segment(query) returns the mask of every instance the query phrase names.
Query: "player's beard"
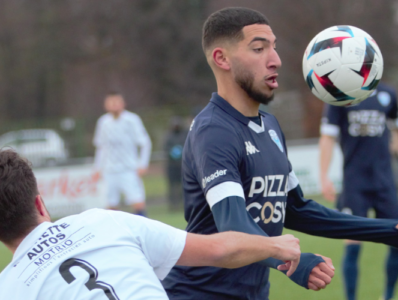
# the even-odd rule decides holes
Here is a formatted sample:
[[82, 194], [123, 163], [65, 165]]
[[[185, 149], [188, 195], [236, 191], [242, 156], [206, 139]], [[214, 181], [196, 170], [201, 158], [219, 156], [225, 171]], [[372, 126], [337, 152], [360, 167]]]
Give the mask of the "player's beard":
[[273, 93], [270, 97], [255, 88], [254, 85], [254, 74], [249, 71], [244, 69], [239, 63], [235, 63], [235, 67], [236, 69], [234, 78], [236, 82], [247, 94], [250, 98], [259, 103], [262, 104], [266, 105], [270, 103], [274, 98], [274, 94]]

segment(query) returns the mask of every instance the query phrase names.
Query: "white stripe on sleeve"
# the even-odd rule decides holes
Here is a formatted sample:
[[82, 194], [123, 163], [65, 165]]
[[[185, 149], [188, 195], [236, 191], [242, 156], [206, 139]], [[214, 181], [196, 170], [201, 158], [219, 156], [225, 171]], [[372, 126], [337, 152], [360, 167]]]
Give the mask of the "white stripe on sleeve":
[[240, 184], [236, 182], [228, 181], [217, 185], [208, 190], [208, 191], [206, 195], [206, 199], [211, 209], [216, 203], [217, 203], [224, 199], [228, 197], [235, 196], [241, 197], [241, 198], [245, 199], [244, 192], [242, 187], [241, 184]]
[[340, 128], [336, 125], [330, 124], [322, 124], [320, 128], [320, 131], [321, 135], [326, 135], [334, 137], [336, 137], [338, 136], [340, 132]]
[[287, 187], [288, 192], [297, 187], [299, 183], [299, 181], [295, 174], [293, 170], [289, 173], [288, 184], [288, 189]]

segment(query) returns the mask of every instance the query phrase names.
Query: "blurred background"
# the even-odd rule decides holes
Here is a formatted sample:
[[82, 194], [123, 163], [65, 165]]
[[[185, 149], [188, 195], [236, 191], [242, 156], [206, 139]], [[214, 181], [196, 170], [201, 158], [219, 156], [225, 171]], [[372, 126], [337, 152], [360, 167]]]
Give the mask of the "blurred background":
[[[178, 117], [183, 127], [187, 129], [194, 116], [205, 106], [216, 87], [214, 78], [202, 52], [201, 43], [201, 30], [204, 20], [213, 12], [226, 6], [242, 6], [257, 9], [266, 15], [278, 40], [277, 49], [283, 63], [278, 79], [280, 87], [272, 104], [264, 108], [278, 118], [293, 155], [307, 155], [316, 148], [323, 103], [312, 95], [303, 78], [301, 67], [303, 53], [310, 40], [321, 30], [334, 25], [353, 25], [366, 31], [376, 40], [383, 54], [385, 65], [383, 80], [397, 87], [398, 83], [398, 1], [394, 0], [261, 0], [133, 0], [98, 1], [94, 0], [0, 0], [0, 147], [11, 146], [32, 161], [43, 194], [52, 197], [65, 197], [68, 206], [53, 206], [53, 215], [75, 213], [85, 208], [80, 204], [87, 195], [101, 195], [101, 187], [90, 172], [94, 151], [92, 141], [96, 120], [104, 113], [103, 104], [104, 96], [110, 91], [118, 91], [124, 95], [128, 109], [141, 117], [150, 135], [153, 145], [150, 170], [145, 180], [150, 216], [181, 228], [185, 227], [182, 208], [169, 211], [167, 201], [167, 179], [165, 175], [167, 140], [173, 118]], [[377, 299], [382, 293], [382, 262], [385, 250], [383, 246], [366, 244], [362, 258], [364, 267], [359, 288], [361, 299]], [[338, 271], [334, 281], [326, 290], [318, 293], [306, 291], [274, 271], [272, 279], [271, 299], [336, 299], [344, 297]], [[338, 268], [343, 247], [341, 242], [298, 235], [302, 240], [302, 249], [332, 257]], [[317, 160], [310, 156], [302, 169], [295, 167], [305, 193], [324, 203], [317, 193]], [[0, 247], [0, 271], [12, 257]], [[335, 180], [338, 184], [340, 174], [336, 170]], [[338, 160], [335, 169], [340, 169]]]

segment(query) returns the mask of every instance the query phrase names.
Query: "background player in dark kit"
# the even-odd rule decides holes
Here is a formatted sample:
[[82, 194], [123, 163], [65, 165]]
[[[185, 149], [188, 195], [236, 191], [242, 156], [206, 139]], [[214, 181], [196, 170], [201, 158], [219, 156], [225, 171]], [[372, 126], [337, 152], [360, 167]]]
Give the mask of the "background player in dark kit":
[[[283, 134], [276, 119], [272, 115], [258, 111], [260, 103], [267, 104], [272, 98], [274, 89], [278, 88], [277, 77], [281, 62], [275, 48], [276, 39], [267, 20], [261, 13], [246, 8], [227, 8], [212, 14], [203, 25], [203, 49], [216, 78], [218, 92], [213, 94], [209, 104], [193, 121], [183, 152], [183, 178], [185, 209], [185, 216], [188, 222], [187, 231], [205, 234], [233, 230], [262, 235], [276, 236], [281, 234], [284, 226], [293, 229], [315, 235], [337, 238], [344, 238], [382, 242], [398, 246], [396, 222], [389, 220], [372, 220], [343, 214], [326, 208], [311, 200], [304, 199], [297, 179], [287, 158], [287, 151]], [[274, 259], [267, 260], [238, 269], [175, 267], [163, 282], [170, 299], [263, 299], [267, 299], [269, 292], [269, 267], [275, 268], [282, 262]], [[331, 280], [335, 270], [330, 260], [310, 253], [301, 254], [300, 266], [290, 278], [301, 286], [315, 290], [323, 289]]]
[[178, 116], [173, 116], [170, 121], [170, 128], [165, 140], [164, 150], [167, 154], [166, 165], [166, 175], [168, 183], [168, 194], [169, 210], [177, 210], [183, 208], [182, 180], [181, 163], [182, 165], [182, 153], [187, 134], [187, 130], [184, 128], [184, 124], [182, 118]]
[[[320, 169], [322, 192], [325, 198], [330, 201], [335, 201], [335, 189], [327, 174], [331, 160], [335, 142], [338, 137], [344, 157], [344, 168], [343, 189], [337, 203], [338, 209], [343, 212], [359, 216], [366, 217], [369, 209], [374, 208], [377, 218], [398, 218], [398, 199], [391, 166], [390, 145], [390, 132], [386, 125], [386, 119], [397, 119], [397, 102], [395, 90], [381, 82], [374, 93], [368, 99], [353, 107], [325, 106], [324, 115], [321, 126], [320, 151]], [[347, 240], [342, 269], [343, 273], [347, 300], [355, 300], [358, 271], [357, 263], [360, 250], [360, 242]], [[386, 263], [386, 274], [387, 279], [385, 289], [384, 300], [393, 298], [394, 287], [398, 276], [398, 249], [391, 247]]]

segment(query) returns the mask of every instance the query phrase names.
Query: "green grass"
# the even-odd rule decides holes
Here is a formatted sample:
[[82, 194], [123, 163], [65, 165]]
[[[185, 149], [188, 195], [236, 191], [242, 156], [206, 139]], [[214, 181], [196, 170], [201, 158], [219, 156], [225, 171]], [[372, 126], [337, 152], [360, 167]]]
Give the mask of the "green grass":
[[144, 181], [145, 191], [148, 198], [152, 198], [163, 197], [166, 195], [167, 189], [167, 183], [165, 179], [165, 177], [160, 174], [156, 176], [144, 176], [143, 181]]
[[[306, 290], [292, 282], [286, 276], [275, 270], [271, 270], [271, 289], [270, 300], [283, 300], [287, 299], [310, 300], [329, 300], [344, 299], [342, 282], [341, 277], [341, 260], [343, 249], [343, 245], [342, 241], [315, 237], [287, 230], [283, 233], [291, 233], [300, 239], [300, 243], [302, 252], [309, 252], [318, 253], [332, 258], [336, 271], [335, 277], [330, 285], [324, 290], [317, 292]], [[365, 300], [377, 300], [382, 294], [384, 277], [383, 272], [384, 261], [387, 247], [383, 245], [368, 243], [364, 243], [360, 263], [361, 269], [359, 283], [359, 292], [358, 299]], [[148, 213], [151, 218], [158, 220], [179, 228], [185, 228], [186, 224], [182, 212], [169, 212], [164, 205], [157, 205], [148, 208]], [[0, 271], [8, 264], [11, 259], [11, 255], [7, 249], [0, 243]], [[327, 205], [327, 203], [321, 202]]]
[[0, 242], [0, 270], [4, 269], [5, 266], [11, 261], [12, 257], [12, 255], [10, 251]]

